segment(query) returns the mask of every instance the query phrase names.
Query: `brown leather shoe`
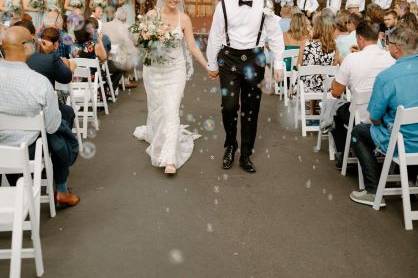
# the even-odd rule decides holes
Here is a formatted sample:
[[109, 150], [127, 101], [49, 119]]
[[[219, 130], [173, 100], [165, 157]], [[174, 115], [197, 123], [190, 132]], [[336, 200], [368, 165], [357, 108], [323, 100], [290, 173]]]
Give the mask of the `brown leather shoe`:
[[64, 207], [73, 206], [77, 205], [80, 201], [80, 198], [75, 194], [71, 192], [57, 192], [55, 196], [56, 206], [59, 207]]
[[130, 89], [132, 89], [138, 87], [138, 83], [134, 81], [131, 81], [125, 85], [125, 88]]

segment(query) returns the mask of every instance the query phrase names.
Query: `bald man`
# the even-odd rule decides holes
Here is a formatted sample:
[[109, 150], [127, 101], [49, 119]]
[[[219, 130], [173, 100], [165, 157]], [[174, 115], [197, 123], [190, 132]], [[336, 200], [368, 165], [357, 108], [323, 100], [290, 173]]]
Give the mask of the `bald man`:
[[[39, 114], [42, 110], [44, 113], [46, 130], [48, 134], [48, 140], [53, 164], [54, 176], [57, 192], [57, 204], [70, 205], [75, 205], [79, 202], [79, 198], [74, 194], [69, 192], [67, 186], [67, 180], [69, 173], [69, 168], [75, 160], [74, 153], [68, 151], [67, 145], [62, 136], [58, 133], [64, 131], [67, 124], [65, 119], [63, 119], [58, 106], [58, 100], [56, 95], [52, 86], [46, 77], [30, 69], [26, 63], [28, 57], [32, 55], [35, 49], [34, 40], [32, 36], [28, 30], [19, 26], [13, 26], [6, 31], [3, 38], [3, 46], [5, 54], [5, 60], [0, 60], [0, 82], [1, 86], [0, 95], [0, 113], [18, 116], [32, 117]], [[19, 132], [15, 131], [0, 131], [0, 144], [17, 146], [24, 142], [29, 146], [29, 152], [32, 159], [34, 157], [35, 147], [35, 142], [40, 132], [26, 131]], [[8, 175], [9, 184], [15, 184], [19, 177], [15, 175]]]

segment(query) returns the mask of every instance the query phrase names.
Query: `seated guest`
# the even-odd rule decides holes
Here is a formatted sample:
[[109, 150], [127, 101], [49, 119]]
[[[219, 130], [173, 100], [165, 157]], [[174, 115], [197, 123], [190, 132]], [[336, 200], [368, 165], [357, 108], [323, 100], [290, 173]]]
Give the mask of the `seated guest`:
[[292, 14], [291, 11], [292, 7], [286, 4], [282, 8], [281, 6], [280, 14], [280, 18], [281, 16], [279, 23], [281, 30], [284, 33], [289, 31], [290, 27], [291, 18]]
[[[327, 66], [337, 64], [338, 59], [338, 55], [334, 38], [335, 28], [334, 22], [332, 18], [328, 16], [318, 16], [314, 21], [312, 39], [306, 40], [300, 49], [298, 60], [298, 66], [318, 65]], [[301, 77], [304, 83], [306, 91], [322, 93], [323, 89], [323, 77], [320, 75], [313, 75], [311, 76]]]
[[355, 111], [358, 113], [360, 122], [369, 123], [369, 114], [366, 110], [371, 96], [373, 85], [377, 75], [384, 70], [394, 64], [395, 61], [388, 52], [380, 48], [377, 44], [379, 29], [377, 25], [363, 20], [356, 28], [357, 40], [357, 44], [360, 50], [359, 52], [349, 54], [344, 60], [341, 65], [332, 84], [332, 96], [339, 98], [348, 87], [351, 93], [351, 102], [340, 107], [334, 119], [335, 127], [332, 131], [337, 151], [337, 168], [341, 167], [347, 131], [344, 125], [348, 125], [350, 114]]
[[43, 22], [43, 26], [44, 28], [53, 27], [59, 30], [60, 34], [59, 42], [57, 52], [60, 58], [61, 57], [66, 58], [70, 58], [71, 50], [72, 39], [64, 30], [64, 22], [63, 18], [59, 12], [57, 11], [51, 11], [45, 15]]
[[[390, 34], [388, 43], [390, 54], [397, 60], [395, 64], [382, 72], [377, 76], [373, 87], [372, 94], [368, 107], [372, 124], [368, 124], [364, 123], [356, 126], [353, 130], [351, 143], [354, 151], [360, 163], [364, 177], [365, 191], [352, 191], [350, 198], [355, 202], [368, 205], [373, 205], [375, 195], [380, 177], [379, 166], [374, 153], [375, 148], [386, 154], [391, 134], [391, 128], [394, 123], [397, 107], [402, 105], [406, 108], [418, 107], [418, 100], [416, 92], [418, 85], [418, 58], [417, 54], [418, 44], [418, 36], [416, 32], [407, 28], [398, 28]], [[418, 152], [418, 124], [412, 124], [400, 128], [404, 138], [406, 153]], [[418, 170], [416, 166], [408, 167], [408, 176], [411, 184], [415, 184], [417, 178]]]
[[[70, 127], [74, 119], [72, 114], [61, 112], [58, 107], [58, 100], [53, 88], [47, 78], [27, 67], [26, 61], [35, 51], [34, 39], [27, 29], [15, 25], [7, 30], [3, 40], [5, 55], [5, 60], [0, 60], [0, 83], [2, 87], [0, 94], [0, 113], [18, 116], [33, 116], [39, 114], [42, 110], [44, 113], [46, 130], [48, 134], [48, 141], [53, 167], [53, 171], [56, 188], [56, 199], [57, 205], [72, 206], [79, 202], [79, 198], [68, 190], [67, 181], [70, 167], [75, 161], [78, 151], [78, 144], [76, 138], [72, 135]], [[33, 160], [35, 148], [35, 142], [39, 135], [39, 132], [25, 131], [21, 132], [13, 131], [1, 131], [0, 136], [0, 144], [17, 146], [24, 142], [28, 144], [30, 156]], [[13, 186], [19, 177], [18, 175], [8, 175], [9, 183]]]
[[[361, 15], [355, 13], [349, 15], [347, 25], [347, 30], [350, 34], [350, 39], [352, 43], [349, 53], [356, 51], [358, 51], [356, 36], [356, 29], [358, 25], [363, 19]], [[343, 53], [346, 55], [344, 57], [349, 54], [347, 53]]]
[[386, 36], [390, 34], [395, 28], [397, 24], [398, 20], [398, 18], [396, 12], [393, 10], [389, 10], [385, 12], [384, 17], [384, 23], [386, 28], [385, 33]]
[[20, 20], [13, 24], [13, 26], [20, 26], [28, 30], [32, 36], [35, 36], [36, 32], [35, 26], [33, 25], [32, 21], [28, 20]]
[[103, 12], [103, 8], [99, 6], [94, 6], [96, 7], [92, 7], [92, 11], [93, 10], [91, 15], [90, 18], [93, 18], [97, 20], [98, 22], [98, 31], [101, 32], [102, 30], [103, 23], [102, 20]]
[[60, 34], [57, 28], [49, 27], [44, 29], [41, 35], [40, 40], [39, 47], [40, 53], [35, 53], [28, 59], [27, 63], [30, 68], [35, 71], [47, 77], [53, 87], [55, 86], [55, 81], [63, 84], [69, 84], [72, 80], [72, 74], [76, 67], [76, 65], [74, 61], [69, 60], [61, 58], [56, 51], [58, 50]]
[[[107, 61], [109, 69], [110, 74], [111, 72], [111, 78], [113, 87], [115, 90], [118, 86], [119, 82], [123, 75], [123, 71], [116, 67], [112, 60], [108, 59], [110, 58], [110, 53], [112, 48], [112, 44], [110, 39], [108, 35], [104, 34], [103, 32], [99, 32], [99, 28], [98, 21], [94, 18], [90, 17], [92, 18], [87, 19], [86, 24], [86, 30], [94, 37], [96, 37], [98, 33], [102, 33], [102, 37], [103, 45], [105, 49], [107, 57]], [[109, 90], [109, 89], [106, 85], [106, 89]], [[103, 72], [103, 77], [105, 77], [105, 75]], [[121, 11], [125, 11], [122, 8]]]
[[378, 5], [374, 3], [372, 3], [367, 6], [366, 15], [366, 19], [371, 21], [372, 23], [377, 24], [378, 24], [379, 28], [379, 38], [378, 45], [380, 45], [384, 47], [383, 43], [384, 41], [384, 36], [386, 28], [384, 22], [384, 10]]
[[350, 14], [346, 11], [342, 10], [338, 14], [335, 21], [336, 29], [335, 35], [336, 37], [336, 46], [339, 53], [340, 53], [341, 59], [344, 59], [350, 52], [350, 48], [354, 45], [356, 45], [355, 32], [354, 35], [350, 32], [349, 32], [347, 27], [349, 19]]
[[418, 32], [418, 22], [417, 18], [414, 14], [409, 12], [410, 13], [406, 13], [403, 17], [400, 18], [399, 22], [399, 26], [409, 28]]
[[403, 17], [406, 14], [410, 12], [410, 3], [409, 5], [408, 1], [399, 1], [395, 6], [395, 10], [399, 18]]
[[[283, 36], [284, 38], [285, 49], [299, 49], [303, 45], [305, 41], [309, 39], [308, 23], [308, 20], [304, 14], [300, 13], [296, 13], [291, 16], [291, 19], [289, 31], [285, 32]], [[286, 58], [284, 61], [286, 64], [286, 70], [289, 71], [291, 70], [291, 59]]]
[[102, 41], [103, 35], [100, 33], [95, 33], [94, 30], [89, 32], [87, 29], [91, 29], [92, 27], [85, 25], [79, 30], [74, 31], [75, 38], [75, 42], [73, 46], [72, 53], [73, 57], [82, 58], [95, 59], [96, 57], [102, 62], [107, 59], [107, 55], [106, 50], [103, 44], [103, 39]]

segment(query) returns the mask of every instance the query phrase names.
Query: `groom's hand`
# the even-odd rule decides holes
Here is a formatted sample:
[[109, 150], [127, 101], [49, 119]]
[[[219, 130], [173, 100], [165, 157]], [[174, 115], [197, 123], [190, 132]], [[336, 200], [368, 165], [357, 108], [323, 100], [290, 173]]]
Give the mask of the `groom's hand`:
[[274, 78], [276, 82], [279, 82], [283, 80], [283, 69], [278, 69], [274, 71]]
[[209, 78], [213, 80], [217, 79], [219, 75], [219, 71], [210, 71], [209, 69], [208, 74]]

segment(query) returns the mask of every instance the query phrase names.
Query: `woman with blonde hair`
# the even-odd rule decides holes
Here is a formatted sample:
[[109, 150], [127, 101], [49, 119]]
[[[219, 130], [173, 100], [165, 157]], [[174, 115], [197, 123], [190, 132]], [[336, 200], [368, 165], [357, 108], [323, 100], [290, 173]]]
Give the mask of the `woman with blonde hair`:
[[[285, 50], [292, 49], [299, 49], [306, 40], [309, 39], [308, 20], [303, 13], [296, 13], [291, 16], [290, 28], [288, 32], [284, 33]], [[291, 59], [287, 58], [284, 60], [286, 64], [286, 69], [287, 71], [291, 70]]]
[[[318, 65], [325, 66], [335, 65], [339, 62], [339, 57], [334, 36], [335, 30], [335, 23], [332, 17], [319, 15], [321, 16], [316, 17], [313, 23], [313, 34], [312, 38], [304, 43], [300, 49], [298, 60], [298, 66]], [[310, 92], [322, 93], [324, 80], [321, 75], [314, 75], [310, 76], [300, 77], [304, 83], [305, 89]], [[311, 114], [313, 114], [315, 109], [315, 105], [311, 105]]]

